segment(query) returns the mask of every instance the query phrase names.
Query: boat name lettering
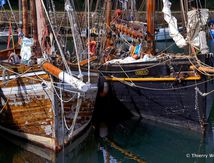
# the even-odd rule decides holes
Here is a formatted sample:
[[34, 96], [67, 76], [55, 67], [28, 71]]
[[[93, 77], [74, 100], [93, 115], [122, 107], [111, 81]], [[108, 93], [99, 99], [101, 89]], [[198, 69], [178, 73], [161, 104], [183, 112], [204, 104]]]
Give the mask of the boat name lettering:
[[147, 69], [142, 69], [144, 70], [139, 70], [135, 71], [135, 75], [148, 75], [149, 74], [149, 70]]

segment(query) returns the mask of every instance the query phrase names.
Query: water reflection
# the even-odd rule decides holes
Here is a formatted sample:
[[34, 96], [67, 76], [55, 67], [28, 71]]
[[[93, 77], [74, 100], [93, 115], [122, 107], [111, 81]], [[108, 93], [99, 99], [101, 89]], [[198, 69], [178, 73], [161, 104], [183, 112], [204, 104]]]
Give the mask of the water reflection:
[[5, 135], [5, 132], [2, 136], [1, 134], [0, 145], [0, 162], [13, 162], [24, 163], [28, 162], [33, 163], [33, 162], [40, 163], [47, 163], [51, 162], [64, 163], [62, 162], [68, 163], [75, 162], [73, 163], [94, 162], [94, 163], [98, 162], [97, 150], [97, 146], [95, 140], [92, 127], [91, 129], [90, 127], [83, 135], [77, 138], [67, 146], [61, 152], [57, 153], [57, 154], [50, 150], [45, 148], [42, 148], [34, 144], [28, 142], [24, 142], [24, 141], [20, 139], [10, 135]]
[[132, 119], [126, 121], [119, 124], [110, 131], [109, 137], [101, 141], [101, 149], [103, 152], [103, 157], [109, 158], [109, 160], [105, 159], [104, 160], [105, 163], [112, 162], [137, 162], [160, 163], [169, 163], [176, 162], [187, 163], [191, 162], [198, 163], [206, 163], [214, 161], [214, 149], [213, 128], [209, 129], [204, 137], [198, 133], [183, 129], [173, 128], [163, 125], [142, 120], [136, 119]]
[[12, 143], [2, 138], [0, 140], [0, 162], [37, 162], [46, 163], [51, 162], [86, 163], [132, 163], [137, 162], [146, 163], [144, 162], [153, 163], [172, 163], [176, 162], [181, 163], [208, 163], [214, 161], [214, 127], [210, 126], [207, 131], [206, 135], [204, 137], [198, 133], [187, 130], [175, 128], [172, 128], [168, 126], [150, 122], [139, 119], [130, 119], [109, 127], [109, 133], [108, 137], [104, 138], [95, 137], [93, 130], [88, 131], [69, 145], [60, 153], [56, 154], [49, 150], [44, 148], [41, 148], [35, 145], [15, 139], [14, 137], [6, 136]]

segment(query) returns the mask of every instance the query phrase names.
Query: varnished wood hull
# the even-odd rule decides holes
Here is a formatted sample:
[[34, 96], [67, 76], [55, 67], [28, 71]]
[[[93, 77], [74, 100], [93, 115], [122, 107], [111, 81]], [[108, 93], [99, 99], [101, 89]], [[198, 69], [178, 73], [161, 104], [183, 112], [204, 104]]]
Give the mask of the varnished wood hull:
[[[86, 93], [77, 92], [75, 89], [59, 82], [54, 79], [37, 66], [33, 67], [22, 65], [14, 65], [4, 64], [1, 66], [0, 91], [1, 97], [0, 106], [1, 110], [0, 117], [0, 129], [12, 134], [23, 138], [56, 151], [61, 149], [62, 146], [67, 143], [75, 137], [89, 124], [92, 117], [97, 91], [97, 81], [98, 77], [97, 73], [91, 73], [91, 86]], [[73, 132], [69, 129], [72, 125], [75, 113], [78, 107], [80, 107]], [[62, 98], [64, 101], [60, 102]]]

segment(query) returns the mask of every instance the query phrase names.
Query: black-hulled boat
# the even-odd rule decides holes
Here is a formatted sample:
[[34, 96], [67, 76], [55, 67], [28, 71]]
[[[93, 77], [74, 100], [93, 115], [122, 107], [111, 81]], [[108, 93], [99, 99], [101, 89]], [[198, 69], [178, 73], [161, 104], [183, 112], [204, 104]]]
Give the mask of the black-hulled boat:
[[[148, 41], [146, 55], [150, 56], [150, 60], [145, 61], [144, 59], [140, 59], [132, 61], [116, 60], [108, 61], [100, 67], [100, 74], [105, 78], [105, 83], [103, 83], [103, 90], [107, 90], [104, 87], [108, 82], [109, 89], [113, 95], [113, 98], [117, 98], [133, 115], [179, 127], [183, 127], [198, 131], [203, 131], [207, 123], [213, 103], [214, 96], [213, 91], [214, 87], [213, 74], [214, 76], [213, 57], [208, 52], [201, 48], [201, 51], [188, 41], [187, 42], [189, 47], [191, 47], [191, 52], [188, 54], [174, 54], [164, 53], [154, 54], [154, 14], [155, 9], [154, 5], [156, 0], [147, 0], [147, 8], [149, 12], [147, 15], [147, 41]], [[203, 15], [200, 15], [202, 10], [198, 8], [192, 9], [197, 13], [195, 17], [207, 17]], [[169, 0], [163, 0], [165, 6], [170, 4]], [[203, 23], [199, 23], [200, 29], [204, 27]], [[171, 15], [164, 15], [169, 17], [174, 20]], [[206, 45], [206, 40], [201, 42]], [[190, 36], [192, 31], [188, 30]], [[188, 24], [192, 23], [188, 20]]]

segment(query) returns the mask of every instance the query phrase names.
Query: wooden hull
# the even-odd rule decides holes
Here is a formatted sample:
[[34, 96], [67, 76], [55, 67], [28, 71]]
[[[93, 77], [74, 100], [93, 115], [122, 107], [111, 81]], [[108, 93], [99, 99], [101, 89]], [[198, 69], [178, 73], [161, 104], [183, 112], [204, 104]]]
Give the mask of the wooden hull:
[[[97, 91], [97, 83], [98, 75], [95, 73], [91, 73], [91, 88], [85, 93], [78, 92], [73, 88], [61, 83], [55, 79], [54, 79], [37, 66], [31, 67], [23, 65], [12, 65], [6, 64], [1, 66], [0, 75], [1, 73], [0, 83], [1, 87], [0, 90], [1, 98], [0, 105], [1, 109], [0, 116], [0, 129], [12, 134], [23, 138], [56, 151], [60, 150], [62, 146], [66, 144], [80, 133], [89, 123], [92, 117]], [[78, 109], [80, 106], [73, 131], [70, 128], [75, 119], [74, 116]]]
[[201, 131], [207, 123], [214, 99], [213, 93], [206, 96], [202, 96], [195, 90], [196, 86], [200, 91], [204, 93], [212, 91], [214, 87], [213, 79], [194, 72], [189, 68], [191, 65], [187, 59], [174, 59], [169, 62], [162, 63], [158, 62], [149, 62], [130, 64], [122, 64], [118, 65], [114, 64], [104, 65], [100, 70], [104, 75], [112, 94], [112, 97], [116, 97], [134, 116], [161, 122], [175, 126], [189, 128], [197, 131]]
[[[93, 131], [91, 126], [85, 129], [81, 135], [76, 138], [76, 139], [71, 141], [68, 145], [64, 147], [64, 150], [58, 153], [54, 152], [54, 151], [47, 148], [44, 148], [28, 141], [25, 141], [16, 136], [2, 132], [1, 131], [0, 135], [3, 139], [3, 143], [5, 139], [18, 147], [22, 148], [22, 150], [20, 150], [14, 155], [10, 159], [15, 161], [16, 163], [19, 159], [19, 162], [24, 162], [26, 161], [31, 162], [35, 162], [35, 160], [38, 162], [48, 162], [46, 161], [54, 162], [58, 162], [62, 161], [62, 158], [66, 155], [65, 161], [70, 161], [76, 159], [80, 153], [81, 152], [83, 152], [86, 147], [91, 142], [92, 136]], [[5, 156], [9, 153], [6, 153], [3, 148], [1, 152]]]

